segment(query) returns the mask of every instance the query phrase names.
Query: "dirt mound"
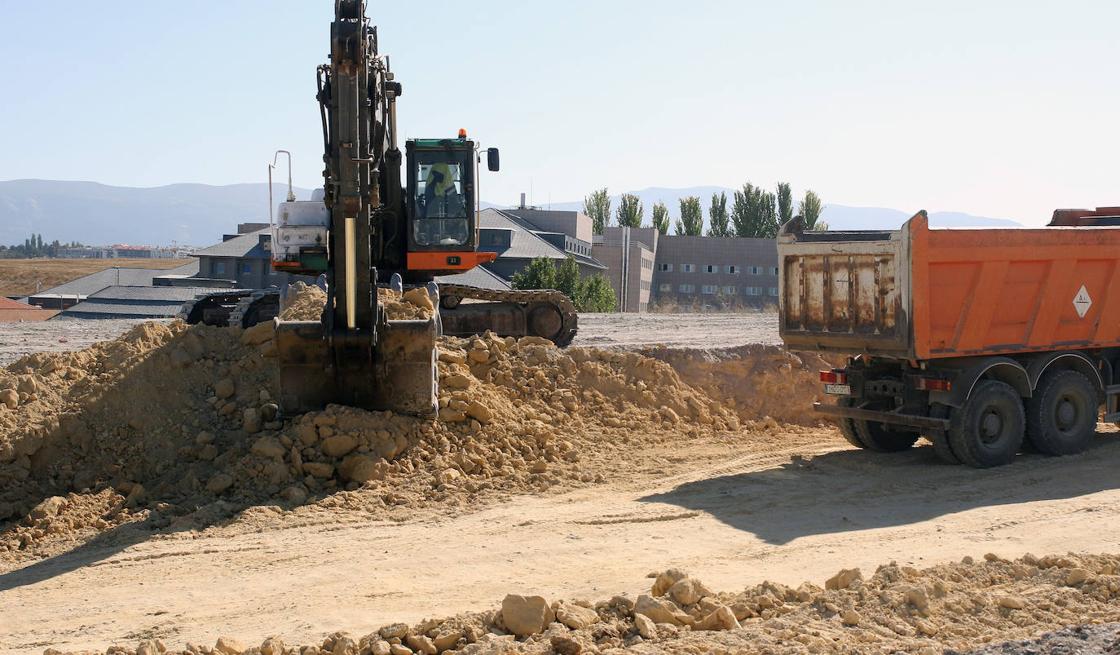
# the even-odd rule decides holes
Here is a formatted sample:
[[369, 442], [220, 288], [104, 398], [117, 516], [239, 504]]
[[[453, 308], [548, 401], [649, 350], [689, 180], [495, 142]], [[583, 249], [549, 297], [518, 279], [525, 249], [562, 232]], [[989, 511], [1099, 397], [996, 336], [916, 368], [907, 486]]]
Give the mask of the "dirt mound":
[[721, 400], [744, 420], [756, 420], [768, 417], [780, 422], [802, 425], [815, 425], [821, 421], [812, 413], [812, 403], [827, 401], [819, 382], [819, 372], [841, 364], [843, 357], [828, 357], [815, 353], [789, 351], [781, 347], [765, 345], [747, 345], [723, 349], [673, 349], [660, 347], [641, 350], [642, 354], [669, 363], [684, 382]]
[[[23, 517], [22, 527], [35, 526], [27, 512], [44, 499], [77, 491], [114, 490], [127, 498], [123, 513], [162, 503], [165, 520], [190, 528], [190, 517], [206, 517], [217, 500], [243, 507], [265, 501], [294, 505], [361, 488], [365, 502], [392, 507], [435, 500], [458, 502], [486, 490], [540, 490], [559, 484], [594, 483], [603, 476], [593, 463], [636, 444], [739, 428], [734, 414], [682, 382], [667, 364], [636, 354], [575, 348], [563, 352], [545, 340], [487, 337], [440, 341], [440, 410], [438, 421], [337, 406], [285, 420], [273, 399], [277, 397], [272, 322], [244, 330], [175, 324], [142, 324], [118, 339], [75, 353], [31, 355], [0, 374], [0, 519]], [[41, 533], [12, 529], [0, 533], [0, 552], [26, 550]], [[357, 502], [343, 494], [330, 502]]]
[[[595, 603], [584, 600], [553, 601], [537, 596], [508, 595], [495, 610], [426, 621], [416, 625], [392, 624], [359, 638], [342, 633], [333, 634], [320, 643], [299, 648], [286, 646], [274, 637], [251, 649], [226, 636], [218, 639], [213, 649], [189, 645], [183, 653], [246, 653], [359, 655], [365, 653], [441, 653], [456, 654], [625, 652], [630, 653], [935, 653], [1035, 635], [1066, 625], [1120, 620], [1120, 557], [1083, 555], [1006, 560], [990, 555], [978, 563], [967, 557], [963, 562], [919, 570], [891, 563], [880, 567], [866, 579], [859, 570], [843, 570], [820, 586], [807, 582], [795, 588], [768, 582], [734, 593], [715, 593], [700, 581], [677, 569], [651, 574], [651, 591], [634, 599], [622, 595]], [[162, 653], [165, 645], [151, 641], [132, 649], [109, 650], [115, 653]]]
[[[378, 301], [385, 309], [390, 320], [426, 320], [432, 316], [433, 306], [424, 289], [414, 289], [401, 294], [386, 288], [378, 288]], [[317, 286], [307, 285], [298, 281], [289, 286], [284, 299], [281, 314], [281, 320], [319, 320], [326, 301], [326, 293]]]

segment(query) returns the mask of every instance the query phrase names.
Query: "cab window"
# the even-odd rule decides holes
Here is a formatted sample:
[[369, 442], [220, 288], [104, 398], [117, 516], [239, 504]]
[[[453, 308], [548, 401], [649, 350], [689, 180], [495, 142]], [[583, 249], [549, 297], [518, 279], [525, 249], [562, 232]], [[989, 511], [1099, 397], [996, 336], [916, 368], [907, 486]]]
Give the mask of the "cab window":
[[413, 224], [413, 241], [419, 246], [460, 246], [468, 242], [470, 236], [468, 221], [471, 201], [465, 192], [467, 185], [466, 157], [461, 157], [459, 153], [435, 152], [419, 152], [415, 162], [416, 188], [414, 199], [415, 217]]

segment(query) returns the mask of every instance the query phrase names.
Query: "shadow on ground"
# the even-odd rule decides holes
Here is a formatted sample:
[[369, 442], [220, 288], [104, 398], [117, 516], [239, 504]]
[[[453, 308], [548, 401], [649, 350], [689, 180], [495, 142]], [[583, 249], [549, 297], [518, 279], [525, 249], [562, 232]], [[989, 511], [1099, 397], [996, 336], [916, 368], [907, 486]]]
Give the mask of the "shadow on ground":
[[705, 512], [732, 527], [751, 533], [771, 544], [783, 544], [804, 536], [865, 530], [910, 524], [976, 508], [1078, 497], [1120, 487], [1116, 472], [1120, 467], [1120, 434], [1110, 433], [1099, 437], [1088, 451], [1076, 456], [1053, 458], [1025, 453], [1009, 466], [983, 470], [945, 464], [937, 459], [931, 447], [918, 447], [904, 453], [882, 454], [856, 450], [837, 451], [807, 459], [797, 457], [780, 467], [689, 482], [668, 492], [642, 497], [641, 502], [662, 503]]

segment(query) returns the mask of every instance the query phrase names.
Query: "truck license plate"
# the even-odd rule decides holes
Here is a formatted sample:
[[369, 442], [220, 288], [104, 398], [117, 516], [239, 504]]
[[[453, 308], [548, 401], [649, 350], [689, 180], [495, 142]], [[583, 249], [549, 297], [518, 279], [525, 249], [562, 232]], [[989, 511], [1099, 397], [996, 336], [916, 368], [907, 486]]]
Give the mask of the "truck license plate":
[[832, 395], [851, 395], [851, 389], [850, 385], [844, 384], [825, 384], [825, 393]]

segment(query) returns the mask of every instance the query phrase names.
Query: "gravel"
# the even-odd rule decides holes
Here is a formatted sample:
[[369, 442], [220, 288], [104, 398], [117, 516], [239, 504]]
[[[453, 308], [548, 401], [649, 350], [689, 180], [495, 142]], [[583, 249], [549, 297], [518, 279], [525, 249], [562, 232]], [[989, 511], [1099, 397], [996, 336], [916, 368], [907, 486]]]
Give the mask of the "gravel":
[[945, 655], [1120, 655], [1120, 624], [1110, 624], [1087, 626], [1077, 626], [1046, 634], [1035, 640], [1003, 643], [965, 652], [948, 650]]

